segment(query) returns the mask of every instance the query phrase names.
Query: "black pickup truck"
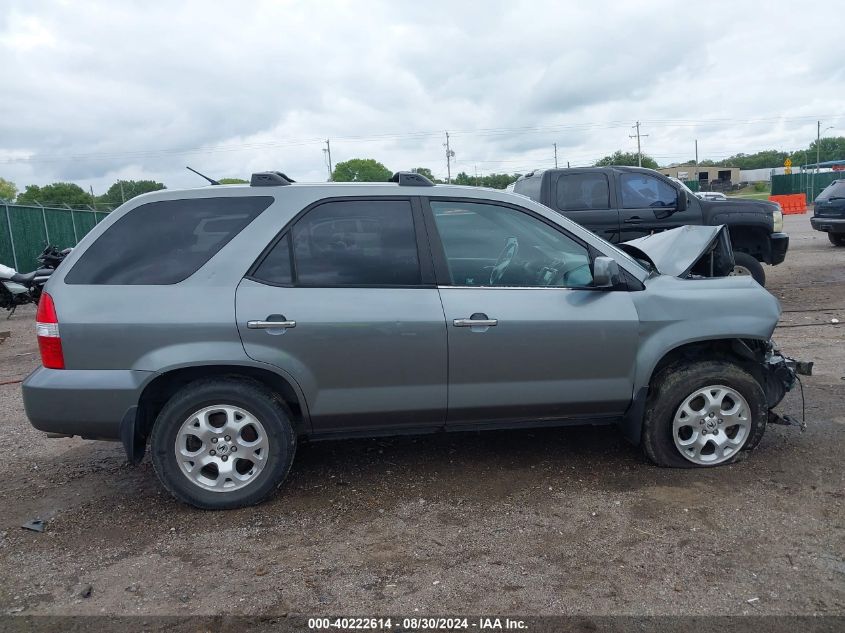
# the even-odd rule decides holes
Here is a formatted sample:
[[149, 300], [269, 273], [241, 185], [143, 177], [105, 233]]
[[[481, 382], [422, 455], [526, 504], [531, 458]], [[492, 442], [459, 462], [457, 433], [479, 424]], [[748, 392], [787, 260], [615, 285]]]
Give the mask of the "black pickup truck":
[[726, 201], [700, 200], [681, 181], [675, 181], [653, 170], [633, 167], [613, 166], [535, 171], [522, 177], [514, 184], [513, 191], [546, 205], [611, 242], [624, 242], [657, 232], [685, 225], [728, 225], [736, 264], [733, 274], [750, 274], [760, 285], [765, 285], [765, 273], [761, 262], [772, 265], [783, 263], [788, 247], [789, 237], [782, 232], [783, 218], [780, 206], [768, 201], [731, 199]]

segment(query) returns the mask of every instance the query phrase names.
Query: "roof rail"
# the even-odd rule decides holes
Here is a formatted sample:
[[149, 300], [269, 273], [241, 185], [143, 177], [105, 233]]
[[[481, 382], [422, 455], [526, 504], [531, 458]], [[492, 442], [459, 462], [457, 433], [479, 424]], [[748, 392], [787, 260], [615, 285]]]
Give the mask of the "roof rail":
[[402, 172], [397, 172], [390, 178], [390, 182], [394, 182], [399, 184], [399, 186], [435, 186], [429, 179], [422, 175], [414, 172], [400, 171]]
[[278, 171], [268, 171], [264, 172], [253, 173], [251, 177], [250, 184], [252, 186], [285, 186], [295, 182], [283, 173]]

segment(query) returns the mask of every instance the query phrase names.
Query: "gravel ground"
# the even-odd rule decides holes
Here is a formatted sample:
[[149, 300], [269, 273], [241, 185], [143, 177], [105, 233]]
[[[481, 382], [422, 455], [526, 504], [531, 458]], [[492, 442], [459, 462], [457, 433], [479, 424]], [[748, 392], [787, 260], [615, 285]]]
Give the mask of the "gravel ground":
[[[845, 456], [845, 330], [829, 319], [845, 319], [845, 249], [834, 249], [823, 235], [810, 230], [808, 216], [789, 216], [786, 223], [792, 242], [786, 264], [768, 270], [770, 289], [781, 299], [785, 313], [775, 338], [788, 355], [816, 361], [815, 376], [805, 379], [807, 431], [771, 426], [758, 449], [738, 464], [710, 470], [666, 470], [651, 466], [611, 428], [530, 430], [302, 445], [288, 483], [270, 501], [256, 508], [220, 513], [200, 512], [173, 501], [159, 486], [148, 459], [138, 467], [127, 466], [119, 444], [46, 438], [26, 422], [18, 383], [0, 386], [4, 459], [0, 460], [0, 613], [49, 614], [256, 614], [260, 613], [393, 614], [511, 613], [518, 614], [845, 614], [845, 489], [842, 463]], [[0, 347], [0, 383], [22, 377], [39, 363], [33, 336], [33, 310], [21, 310], [0, 328], [12, 334]], [[20, 529], [21, 523], [36, 516], [47, 521], [43, 534]], [[800, 415], [801, 396], [794, 390], [780, 409]]]

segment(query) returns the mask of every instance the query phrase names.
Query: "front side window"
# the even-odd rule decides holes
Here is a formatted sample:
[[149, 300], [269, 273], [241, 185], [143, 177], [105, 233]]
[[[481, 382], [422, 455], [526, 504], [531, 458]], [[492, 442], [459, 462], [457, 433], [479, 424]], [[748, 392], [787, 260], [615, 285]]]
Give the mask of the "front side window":
[[444, 250], [452, 285], [463, 286], [572, 287], [588, 287], [593, 283], [588, 249], [577, 241], [527, 213], [511, 208], [489, 203], [431, 201], [431, 207]]
[[69, 284], [120, 285], [168, 285], [184, 281], [207, 262], [273, 202], [273, 196], [199, 198], [153, 202], [141, 205], [130, 211], [105, 230], [83, 254], [66, 276], [65, 282]]
[[620, 184], [623, 208], [632, 209], [649, 207], [654, 208], [676, 207], [677, 203], [677, 191], [665, 181], [650, 175], [638, 173], [627, 173], [620, 176]]
[[420, 285], [421, 277], [411, 205], [408, 200], [339, 200], [324, 203], [307, 212], [293, 227], [292, 237], [297, 285], [316, 286], [397, 286]]
[[559, 176], [557, 184], [557, 206], [561, 211], [576, 210], [605, 210], [610, 209], [608, 180], [605, 174], [595, 173], [586, 173], [582, 174], [566, 174]]

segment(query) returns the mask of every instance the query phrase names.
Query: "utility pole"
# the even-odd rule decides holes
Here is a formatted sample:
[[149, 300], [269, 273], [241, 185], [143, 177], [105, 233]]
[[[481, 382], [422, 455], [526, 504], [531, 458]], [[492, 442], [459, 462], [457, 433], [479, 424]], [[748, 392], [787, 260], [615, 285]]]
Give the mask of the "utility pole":
[[640, 123], [638, 120], [632, 128], [636, 128], [636, 136], [630, 134], [628, 138], [634, 138], [636, 137], [637, 141], [638, 166], [642, 168], [642, 163], [641, 142], [640, 140], [641, 136], [649, 136], [646, 134], [640, 135]]
[[[696, 171], [698, 167], [698, 142], [696, 138], [695, 143], [695, 161]], [[697, 179], [697, 175], [696, 173], [696, 177]]]
[[125, 203], [125, 198], [123, 185], [123, 181], [119, 180], [120, 189], [121, 195], [121, 200], [122, 204]]
[[92, 208], [95, 212], [96, 210], [96, 198], [93, 191], [93, 186], [89, 184], [89, 189], [92, 200]]
[[451, 184], [451, 158], [455, 156], [455, 152], [451, 150], [450, 145], [450, 137], [448, 131], [445, 132], [446, 142], [445, 142], [447, 165], [447, 184]]
[[331, 182], [332, 180], [333, 168], [331, 155], [330, 140], [326, 138], [326, 148], [323, 149], [324, 155], [326, 156], [328, 173], [328, 181]]
[[474, 166], [475, 170], [476, 186], [480, 186], [480, 182], [478, 172], [477, 165]]
[[558, 164], [557, 145], [555, 141], [554, 146], [554, 153], [555, 167], [556, 169], [558, 168]]

